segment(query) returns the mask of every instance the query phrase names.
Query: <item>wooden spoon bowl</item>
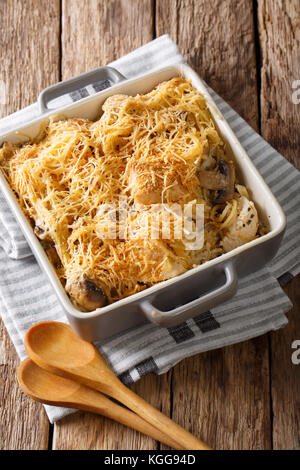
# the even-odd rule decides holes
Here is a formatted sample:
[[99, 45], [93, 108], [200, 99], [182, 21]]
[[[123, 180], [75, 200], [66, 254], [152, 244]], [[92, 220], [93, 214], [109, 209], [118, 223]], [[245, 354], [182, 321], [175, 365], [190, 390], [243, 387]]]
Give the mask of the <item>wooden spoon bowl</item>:
[[95, 355], [95, 347], [90, 343], [83, 340], [77, 336], [69, 325], [57, 322], [41, 322], [33, 326], [27, 333], [25, 340], [25, 346], [27, 353], [36, 357], [39, 362], [44, 362], [47, 369], [52, 366], [60, 368], [67, 367], [75, 368], [84, 366], [92, 361]]
[[22, 362], [18, 369], [18, 380], [21, 387], [26, 394], [35, 400], [45, 403], [53, 404], [54, 403], [66, 403], [79, 391], [82, 386], [80, 383], [53, 374], [41, 368], [28, 358]]

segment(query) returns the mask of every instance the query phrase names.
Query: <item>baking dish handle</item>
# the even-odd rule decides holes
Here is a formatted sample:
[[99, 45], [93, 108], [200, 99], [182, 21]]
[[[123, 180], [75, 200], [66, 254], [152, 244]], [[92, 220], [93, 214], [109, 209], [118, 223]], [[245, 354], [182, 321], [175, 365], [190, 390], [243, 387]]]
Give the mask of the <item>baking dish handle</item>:
[[[39, 109], [41, 114], [47, 113], [50, 109], [48, 103], [59, 97], [73, 92], [82, 90], [89, 85], [93, 85], [97, 84], [100, 89], [103, 90], [121, 81], [126, 80], [124, 76], [114, 68], [106, 66], [103, 66], [66, 80], [53, 85], [43, 90], [40, 94], [38, 100]], [[88, 96], [85, 91], [79, 99]]]
[[211, 291], [188, 303], [168, 311], [161, 311], [152, 304], [150, 300], [145, 300], [140, 303], [141, 310], [149, 321], [161, 327], [173, 327], [195, 316], [207, 311], [232, 297], [235, 293], [237, 289], [237, 274], [232, 261], [224, 265], [225, 282], [223, 285]]

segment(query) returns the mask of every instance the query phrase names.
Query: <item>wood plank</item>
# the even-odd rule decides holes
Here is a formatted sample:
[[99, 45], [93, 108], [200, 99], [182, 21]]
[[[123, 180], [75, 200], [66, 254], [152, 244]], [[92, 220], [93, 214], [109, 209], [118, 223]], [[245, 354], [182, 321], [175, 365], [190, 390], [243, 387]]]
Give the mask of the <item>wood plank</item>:
[[62, 77], [65, 79], [91, 69], [111, 62], [153, 39], [153, 5], [152, 0], [71, 0], [73, 1], [63, 0], [62, 7]]
[[[108, 2], [101, 0], [74, 0], [71, 2], [63, 0], [62, 21], [62, 78], [67, 78], [112, 61], [149, 41], [153, 39], [153, 4], [151, 0], [113, 0]], [[53, 449], [157, 449], [157, 443], [152, 440], [107, 419], [86, 413], [76, 413], [56, 423], [54, 427], [53, 442]], [[168, 376], [160, 377], [153, 376], [146, 377], [133, 386], [134, 391], [157, 407], [162, 408], [168, 413], [170, 386]]]
[[[264, 137], [295, 166], [300, 169], [299, 147], [300, 143], [299, 122], [300, 118], [299, 114], [300, 104], [293, 103], [293, 94], [296, 90], [293, 86], [293, 82], [300, 80], [300, 53], [299, 42], [300, 38], [299, 29], [300, 3], [292, 0], [279, 0], [275, 2], [266, 0], [258, 2], [258, 11], [262, 66], [261, 71], [261, 130]], [[296, 88], [300, 89], [299, 81]]]
[[294, 306], [288, 314], [289, 323], [284, 329], [271, 334], [271, 398], [273, 418], [273, 425], [272, 429], [273, 441], [273, 447], [275, 450], [300, 449], [300, 408], [299, 404], [300, 388], [300, 365], [293, 364], [292, 359], [292, 354], [296, 351], [292, 347], [293, 342], [300, 339], [300, 328], [299, 311], [300, 299], [299, 295], [300, 289], [300, 276], [298, 275], [284, 290], [291, 300]]
[[59, 32], [60, 4], [59, 0], [51, 1], [43, 0], [36, 2], [29, 0], [2, 0], [0, 4], [0, 22], [1, 34], [0, 39], [1, 61], [0, 80], [4, 81], [6, 93], [6, 103], [0, 103], [0, 112], [2, 117], [35, 102], [42, 89], [59, 80], [59, 63], [60, 59], [59, 46]]
[[[0, 113], [1, 117], [11, 113], [35, 101], [40, 91], [45, 87], [59, 79], [59, 25], [60, 11], [59, 0], [52, 1], [42, 0], [37, 2], [18, 0], [2, 0], [0, 4], [0, 26], [1, 34], [0, 38], [1, 64], [0, 78], [1, 82]], [[21, 391], [16, 381], [16, 372], [19, 362], [17, 355], [4, 327], [1, 321], [0, 334], [2, 351], [0, 368], [1, 382], [0, 407], [0, 448], [8, 450], [23, 449], [47, 449], [48, 445], [49, 423], [46, 415], [43, 406], [27, 398]]]
[[267, 349], [267, 338], [264, 336], [257, 339], [206, 353], [184, 360], [174, 368], [172, 376], [173, 403], [172, 418], [193, 434], [201, 439], [215, 449], [221, 450], [250, 449], [267, 449], [271, 447], [270, 436], [269, 393], [267, 381], [269, 374], [269, 369]]
[[[292, 86], [294, 81], [300, 79], [300, 65], [299, 30], [300, 4], [291, 0], [280, 0], [276, 2], [267, 0], [258, 2], [258, 13], [261, 50], [261, 130], [264, 137], [293, 164], [300, 169], [299, 149], [300, 145], [300, 103], [293, 102], [292, 95], [296, 90]], [[271, 334], [271, 373], [273, 424], [273, 444], [275, 449], [300, 449], [300, 409], [299, 405], [300, 387], [300, 366], [292, 363], [291, 356], [293, 352], [292, 343], [300, 338], [299, 296], [300, 286], [300, 278], [299, 276], [286, 287], [285, 291], [295, 306], [288, 314], [289, 324], [282, 330]], [[300, 89], [299, 81], [297, 89]]]
[[[268, 340], [266, 335], [260, 338], [219, 350], [200, 355], [184, 361], [174, 368], [172, 376], [173, 402], [172, 417], [178, 422], [216, 449], [266, 449], [271, 448], [269, 392], [269, 371]], [[255, 128], [258, 129], [258, 116], [256, 62], [252, 0], [237, 0], [233, 9], [231, 0], [219, 0], [215, 2], [184, 0], [157, 0], [156, 23], [157, 36], [167, 32], [178, 45], [186, 60], [213, 89], [217, 92]]]
[[0, 450], [42, 450], [48, 448], [49, 422], [45, 412], [43, 406], [24, 395], [19, 386], [16, 379], [16, 374], [17, 368], [20, 362], [1, 319], [0, 322], [0, 420], [1, 424], [0, 429]]
[[177, 44], [185, 59], [213, 89], [238, 111], [253, 127], [257, 129], [258, 115], [256, 75], [256, 65], [253, 20], [252, 0], [235, 0], [234, 9], [231, 0], [217, 0], [210, 2], [203, 0], [157, 0], [156, 23], [157, 36], [167, 32]]

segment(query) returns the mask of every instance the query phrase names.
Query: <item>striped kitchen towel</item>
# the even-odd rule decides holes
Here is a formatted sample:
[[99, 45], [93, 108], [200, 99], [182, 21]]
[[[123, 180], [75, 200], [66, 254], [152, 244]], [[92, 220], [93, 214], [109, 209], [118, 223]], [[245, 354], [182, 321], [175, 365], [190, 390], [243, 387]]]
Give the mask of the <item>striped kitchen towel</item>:
[[[275, 259], [265, 268], [240, 280], [238, 290], [234, 297], [225, 303], [176, 327], [163, 330], [151, 324], [146, 324], [124, 332], [112, 338], [96, 344], [110, 365], [127, 385], [152, 372], [163, 373], [185, 357], [249, 339], [282, 327], [287, 323], [285, 314], [291, 307], [290, 301], [280, 287], [294, 277], [300, 270], [300, 176], [298, 171], [267, 143], [233, 110], [218, 96], [210, 90], [221, 111], [238, 137], [256, 166], [281, 204], [287, 216], [287, 229], [280, 249]], [[65, 316], [49, 283], [37, 264], [2, 194], [0, 194], [0, 268], [2, 274], [0, 280], [0, 309], [4, 323], [21, 359], [26, 357], [23, 342], [27, 329], [37, 322], [47, 320], [67, 321]], [[111, 64], [128, 78], [165, 66], [184, 61], [178, 49], [168, 36], [164, 35]], [[12, 128], [23, 124], [38, 116], [38, 104], [34, 104], [0, 121], [0, 133], [3, 134]], [[61, 98], [58, 104], [62, 105], [99, 90], [107, 84], [97, 83], [77, 92]], [[55, 407], [45, 406], [51, 423], [73, 411]]]

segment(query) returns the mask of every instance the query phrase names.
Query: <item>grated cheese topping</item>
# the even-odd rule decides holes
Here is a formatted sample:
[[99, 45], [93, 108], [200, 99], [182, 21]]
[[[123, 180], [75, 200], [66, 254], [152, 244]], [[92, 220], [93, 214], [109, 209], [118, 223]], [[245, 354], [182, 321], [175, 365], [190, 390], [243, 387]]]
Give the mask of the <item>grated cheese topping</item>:
[[[213, 203], [210, 190], [200, 185], [197, 172], [203, 163], [213, 163], [229, 159], [226, 146], [215, 125], [204, 98], [188, 81], [178, 77], [162, 83], [146, 94], [137, 96], [115, 95], [108, 98], [103, 106], [103, 115], [94, 122], [82, 119], [50, 120], [41, 139], [18, 147], [6, 142], [0, 152], [1, 166], [26, 215], [32, 222], [45, 247], [54, 247], [60, 261], [53, 264], [65, 288], [83, 276], [93, 281], [102, 291], [110, 303], [143, 290], [156, 283], [177, 275], [223, 253], [222, 239], [238, 215], [237, 199], [246, 193], [241, 184], [229, 201], [219, 204]], [[178, 206], [204, 204], [204, 244], [200, 250], [187, 250], [183, 240], [175, 236], [178, 223], [176, 211], [168, 209], [175, 202]], [[158, 212], [171, 222], [170, 234], [166, 237], [160, 225], [156, 240], [149, 237], [149, 220], [154, 219], [152, 204], [157, 204]], [[126, 201], [127, 215], [123, 219], [120, 199]], [[115, 226], [123, 236], [112, 237]], [[79, 304], [75, 297], [73, 301], [83, 310], [88, 308]]]

